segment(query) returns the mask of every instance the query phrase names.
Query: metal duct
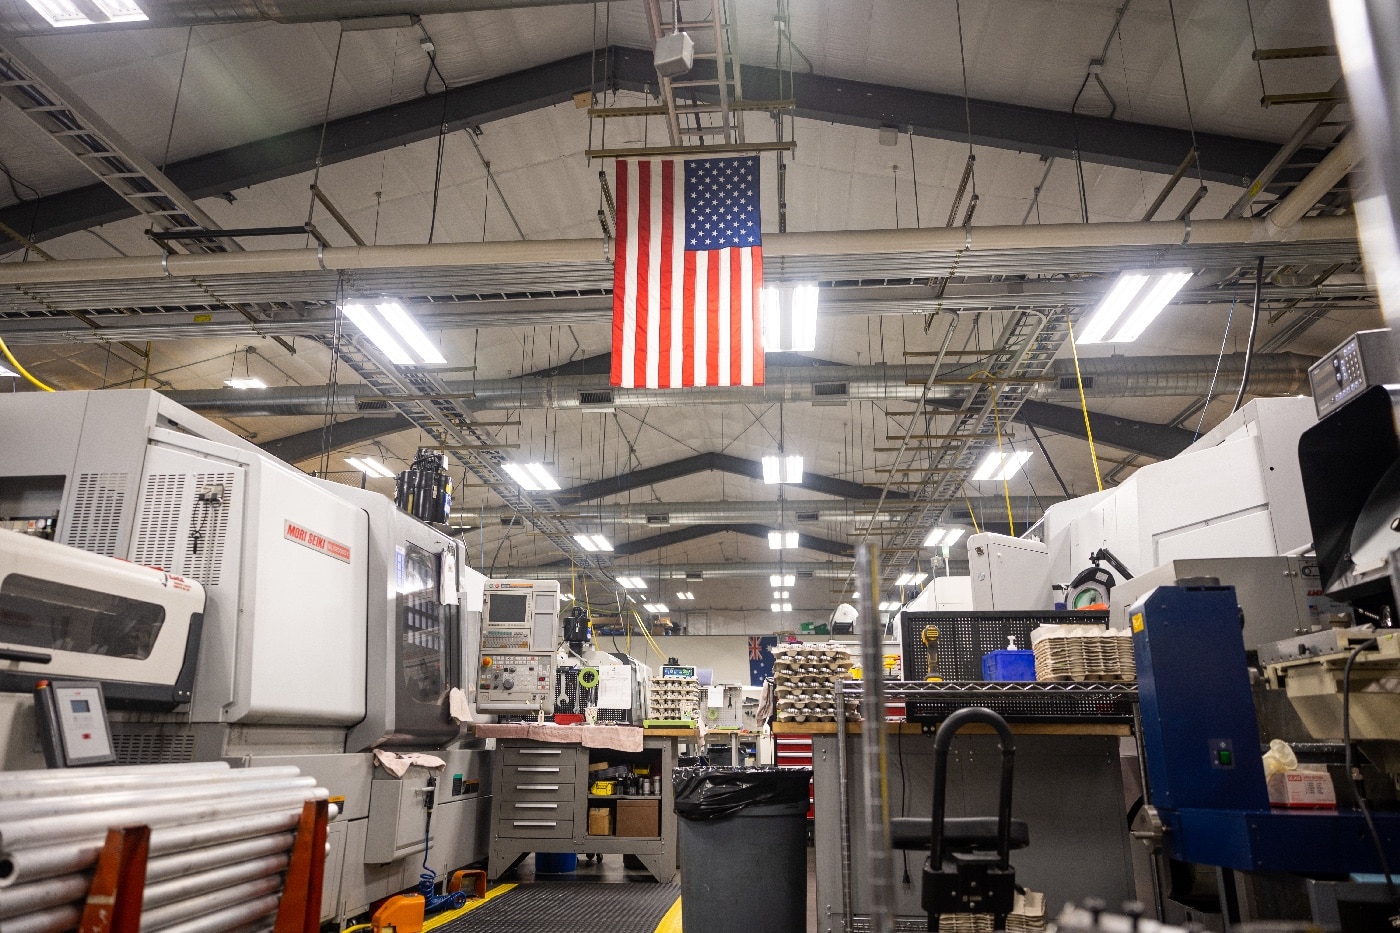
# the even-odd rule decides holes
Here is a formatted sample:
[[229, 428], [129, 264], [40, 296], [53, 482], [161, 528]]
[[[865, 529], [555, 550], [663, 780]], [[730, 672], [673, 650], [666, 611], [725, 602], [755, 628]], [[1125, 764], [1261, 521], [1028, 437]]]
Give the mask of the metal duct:
[[[798, 580], [814, 578], [845, 580], [849, 575], [853, 560], [837, 560], [825, 562], [790, 562], [697, 564], [679, 565], [643, 565], [628, 567], [616, 564], [609, 568], [613, 574], [636, 575], [649, 582], [660, 580], [702, 582], [707, 580], [764, 577], [774, 574], [794, 574]], [[499, 578], [513, 578], [559, 580], [568, 576], [569, 567], [516, 567], [496, 570], [495, 576]]]
[[[220, 0], [143, 0], [142, 6], [148, 17], [147, 22], [107, 24], [85, 27], [64, 27], [64, 33], [84, 31], [162, 27], [182, 27], [271, 21], [286, 24], [332, 21], [365, 20], [370, 22], [353, 24], [353, 28], [374, 28], [373, 20], [380, 18], [511, 9], [590, 3], [594, 0]], [[0, 30], [19, 36], [50, 35], [58, 32], [21, 0], [0, 4]], [[387, 21], [386, 27], [399, 24]]]
[[[893, 520], [909, 510], [926, 508], [924, 503], [887, 502], [877, 515], [872, 513], [871, 505], [827, 500], [788, 500], [783, 504], [773, 501], [749, 501], [616, 503], [566, 507], [558, 515], [563, 520], [606, 524], [643, 525], [657, 527], [779, 521], [780, 517], [790, 522], [858, 523]], [[474, 526], [485, 523], [488, 527], [525, 522], [514, 510], [502, 505], [453, 512], [453, 525]], [[970, 500], [974, 507], [1004, 508], [1003, 499], [996, 497], [975, 497]], [[1047, 502], [1061, 501], [1059, 496], [1041, 500]]]
[[[1237, 353], [1218, 358], [1212, 355], [1183, 355], [1132, 357], [1081, 358], [1080, 367], [1087, 397], [1203, 396], [1210, 390], [1213, 376], [1217, 393], [1237, 385], [1243, 373], [1245, 354]], [[1315, 361], [1312, 357], [1296, 353], [1276, 353], [1255, 356], [1250, 377], [1250, 394], [1261, 396], [1310, 394], [1306, 369]], [[1058, 380], [1042, 394], [1045, 399], [1079, 401], [1074, 366], [1072, 360], [1057, 360], [1051, 372]], [[1218, 359], [1220, 372], [1215, 373]]]
[[[828, 366], [769, 368], [764, 387], [719, 387], [680, 391], [611, 387], [607, 375], [447, 382], [449, 392], [462, 394], [464, 405], [475, 410], [589, 410], [605, 412], [618, 408], [771, 402], [810, 402], [816, 404], [840, 404], [849, 400], [917, 400], [930, 373], [929, 366]], [[1212, 356], [1164, 356], [1156, 357], [1114, 357], [1081, 360], [1086, 397], [1135, 397], [1204, 395], [1210, 388], [1217, 360]], [[324, 386], [295, 386], [253, 390], [177, 390], [164, 393], [172, 400], [205, 414], [243, 417], [326, 414], [328, 393]], [[1250, 390], [1257, 395], [1297, 394], [1306, 388], [1307, 357], [1289, 353], [1257, 356]], [[394, 415], [394, 407], [365, 386], [342, 386], [332, 396], [331, 407], [335, 414]], [[1058, 361], [1042, 396], [1048, 399], [1078, 399], [1072, 362]], [[1216, 386], [1228, 385], [1242, 373], [1242, 355], [1229, 355], [1222, 363]], [[971, 388], [966, 384], [935, 385], [928, 395], [932, 400], [963, 399]]]

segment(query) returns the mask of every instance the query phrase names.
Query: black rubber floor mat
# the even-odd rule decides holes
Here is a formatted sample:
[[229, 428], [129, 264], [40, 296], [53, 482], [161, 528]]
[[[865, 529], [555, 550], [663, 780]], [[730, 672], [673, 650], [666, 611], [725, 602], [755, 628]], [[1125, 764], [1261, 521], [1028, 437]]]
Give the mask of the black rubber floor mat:
[[533, 883], [520, 885], [437, 929], [433, 933], [653, 933], [661, 919], [680, 896], [680, 886], [676, 884], [622, 883]]

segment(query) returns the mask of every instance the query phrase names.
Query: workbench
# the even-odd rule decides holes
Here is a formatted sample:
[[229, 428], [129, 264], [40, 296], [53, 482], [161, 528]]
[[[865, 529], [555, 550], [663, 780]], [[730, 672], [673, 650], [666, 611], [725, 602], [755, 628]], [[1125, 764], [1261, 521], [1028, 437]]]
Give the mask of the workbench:
[[[1029, 824], [1030, 846], [1010, 854], [1019, 884], [1046, 894], [1048, 911], [1053, 917], [1066, 900], [1097, 896], [1114, 905], [1137, 897], [1119, 743], [1133, 735], [1133, 722], [1108, 716], [1105, 721], [1052, 720], [1011, 723], [1016, 750], [1012, 816]], [[775, 723], [773, 733], [812, 735], [814, 772], [817, 930], [821, 933], [853, 933], [868, 928], [870, 911], [866, 819], [867, 807], [860, 770], [862, 722], [847, 723], [845, 807], [849, 822], [849, 881], [843, 884], [842, 845], [842, 785], [838, 756], [837, 723]], [[947, 813], [950, 817], [995, 815], [1001, 759], [997, 738], [989, 728], [973, 725], [960, 731], [950, 750]], [[891, 816], [930, 817], [932, 802], [933, 738], [920, 723], [886, 721], [888, 802]], [[925, 928], [927, 918], [920, 903], [922, 871], [928, 850], [893, 851], [895, 908], [901, 929]], [[898, 698], [898, 684], [890, 684], [887, 699]]]
[[[623, 854], [636, 856], [659, 882], [670, 883], [677, 873], [676, 821], [671, 780], [679, 741], [697, 737], [693, 729], [649, 729], [644, 731], [641, 750], [624, 752], [576, 742], [552, 742], [518, 738], [497, 738], [494, 758], [492, 818], [489, 853], [489, 872], [493, 880], [507, 873], [530, 852]], [[589, 795], [589, 763], [645, 763], [661, 781], [658, 795]], [[590, 835], [588, 808], [605, 806], [615, 813], [620, 801], [655, 802], [659, 832], [653, 836]]]

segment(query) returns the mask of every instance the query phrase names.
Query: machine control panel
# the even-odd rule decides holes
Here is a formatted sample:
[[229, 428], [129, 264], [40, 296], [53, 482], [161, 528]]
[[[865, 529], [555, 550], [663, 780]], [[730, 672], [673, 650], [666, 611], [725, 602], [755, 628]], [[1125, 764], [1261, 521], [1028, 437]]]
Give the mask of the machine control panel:
[[553, 712], [553, 697], [551, 689], [553, 666], [553, 654], [490, 654], [483, 652], [479, 666], [477, 705], [480, 710], [487, 712], [532, 712], [538, 710]]
[[553, 581], [510, 579], [488, 581], [485, 585], [481, 644], [477, 658], [477, 703], [480, 711], [494, 713], [529, 713], [554, 711], [552, 694], [553, 654], [559, 643], [559, 582]]
[[1400, 373], [1392, 343], [1392, 333], [1388, 328], [1357, 332], [1309, 368], [1309, 380], [1319, 418], [1339, 408], [1370, 386], [1400, 382]]
[[115, 759], [101, 685], [95, 682], [41, 682], [36, 691], [36, 706], [46, 761], [50, 767], [59, 768], [112, 763]]

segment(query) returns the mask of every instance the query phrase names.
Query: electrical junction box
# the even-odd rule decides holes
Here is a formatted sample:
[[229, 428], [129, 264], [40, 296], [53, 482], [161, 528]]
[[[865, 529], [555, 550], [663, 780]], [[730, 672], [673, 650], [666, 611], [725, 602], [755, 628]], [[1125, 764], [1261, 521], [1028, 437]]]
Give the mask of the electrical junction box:
[[694, 61], [694, 42], [688, 34], [683, 32], [678, 32], [662, 36], [657, 41], [654, 53], [654, 65], [659, 76], [665, 78], [677, 77], [691, 71]]
[[985, 611], [1020, 611], [1046, 608], [1051, 601], [1049, 548], [1040, 541], [990, 533], [973, 534], [968, 540], [969, 570], [971, 578], [973, 609]]

